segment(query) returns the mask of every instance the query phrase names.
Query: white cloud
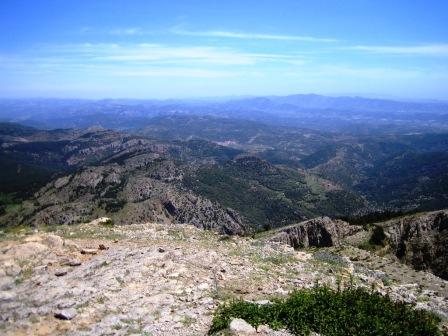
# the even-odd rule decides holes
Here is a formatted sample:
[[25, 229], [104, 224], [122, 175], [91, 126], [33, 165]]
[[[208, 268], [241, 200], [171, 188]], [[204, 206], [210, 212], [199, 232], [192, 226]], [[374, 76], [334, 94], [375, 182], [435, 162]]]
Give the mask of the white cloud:
[[339, 40], [331, 38], [321, 38], [309, 36], [289, 35], [264, 34], [256, 33], [247, 33], [227, 31], [219, 31], [215, 30], [209, 31], [190, 31], [175, 29], [173, 29], [172, 32], [179, 35], [194, 36], [206, 37], [227, 38], [239, 39], [260, 40], [292, 41], [315, 42], [338, 42]]
[[373, 53], [388, 54], [414, 55], [431, 56], [448, 56], [448, 44], [427, 44], [425, 45], [401, 46], [377, 46], [359, 45], [346, 48], [345, 49], [355, 50]]
[[128, 27], [130, 28], [125, 28], [113, 29], [109, 31], [109, 34], [114, 35], [122, 36], [143, 35], [144, 33], [144, 31], [140, 28], [132, 27]]
[[187, 68], [174, 68], [156, 67], [151, 68], [141, 69], [131, 69], [119, 70], [121, 69], [114, 70], [107, 72], [111, 75], [117, 76], [132, 77], [181, 77], [204, 78], [222, 78], [239, 76], [244, 74], [243, 72], [229, 71], [223, 71], [203, 69]]
[[123, 63], [128, 62], [167, 64], [192, 64], [232, 66], [245, 66], [263, 63], [282, 62], [286, 63], [295, 62], [303, 62], [303, 57], [296, 55], [265, 53], [254, 53], [246, 52], [230, 48], [201, 46], [174, 46], [155, 44], [96, 44], [84, 43], [86, 44], [64, 45], [49, 47], [45, 48], [47, 52], [51, 52], [55, 56], [61, 57], [63, 55], [68, 58], [73, 57], [82, 60], [96, 62], [119, 62]]
[[230, 48], [202, 46], [176, 46], [145, 43], [135, 44], [101, 43], [97, 44], [87, 43], [80, 44], [42, 45], [19, 55], [0, 55], [0, 72], [25, 76], [47, 75], [63, 77], [80, 76], [87, 78], [93, 76], [108, 77], [112, 76], [129, 77], [137, 77], [226, 78], [240, 76], [252, 76], [257, 73], [261, 64], [275, 67], [279, 65], [302, 64], [303, 60], [296, 56], [292, 55], [261, 53], [252, 53]]

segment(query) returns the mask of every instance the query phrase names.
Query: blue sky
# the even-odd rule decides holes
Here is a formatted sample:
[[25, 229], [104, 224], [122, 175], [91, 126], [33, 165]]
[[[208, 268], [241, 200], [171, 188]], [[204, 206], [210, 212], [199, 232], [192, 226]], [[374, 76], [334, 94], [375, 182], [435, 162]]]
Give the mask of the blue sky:
[[345, 94], [412, 99], [448, 99], [448, 1], [434, 1], [330, 0], [224, 1], [80, 0], [0, 0], [0, 96], [4, 97], [163, 98], [310, 93], [337, 95]]

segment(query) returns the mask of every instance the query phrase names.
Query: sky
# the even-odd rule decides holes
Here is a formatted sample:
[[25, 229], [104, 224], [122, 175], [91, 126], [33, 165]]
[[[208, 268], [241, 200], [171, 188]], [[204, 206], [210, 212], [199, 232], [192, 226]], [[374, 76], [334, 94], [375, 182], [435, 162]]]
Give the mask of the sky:
[[333, 95], [356, 95], [387, 98], [448, 100], [448, 1], [442, 0], [275, 0], [228, 0], [167, 0], [163, 1], [143, 0], [0, 0], [0, 97], [121, 98], [176, 98], [311, 93]]

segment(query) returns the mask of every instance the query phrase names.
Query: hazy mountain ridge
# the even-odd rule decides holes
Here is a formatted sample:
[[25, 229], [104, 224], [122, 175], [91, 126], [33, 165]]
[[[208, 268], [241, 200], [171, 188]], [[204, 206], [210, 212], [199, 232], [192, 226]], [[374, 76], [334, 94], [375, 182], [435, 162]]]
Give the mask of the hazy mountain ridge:
[[[318, 130], [368, 133], [373, 129], [377, 132], [384, 132], [384, 127], [397, 131], [448, 130], [448, 102], [405, 102], [357, 97], [331, 97], [315, 95], [292, 95], [290, 96], [272, 96], [234, 99], [172, 100], [137, 100], [115, 99], [98, 100], [42, 99], [0, 100], [0, 121], [18, 122], [42, 128], [86, 128], [92, 125], [99, 125], [106, 128], [123, 129], [131, 129], [138, 128], [153, 117], [174, 114], [215, 115], [217, 116], [257, 121], [274, 125], [304, 127]], [[64, 116], [59, 116], [62, 111]]]

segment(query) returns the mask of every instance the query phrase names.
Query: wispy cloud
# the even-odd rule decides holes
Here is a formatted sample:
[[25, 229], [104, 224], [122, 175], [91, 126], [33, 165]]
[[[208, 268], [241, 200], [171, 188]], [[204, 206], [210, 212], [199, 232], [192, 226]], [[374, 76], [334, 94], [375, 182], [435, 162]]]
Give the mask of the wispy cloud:
[[251, 33], [228, 31], [213, 30], [207, 31], [191, 31], [178, 29], [174, 29], [171, 31], [175, 34], [189, 36], [209, 37], [222, 38], [238, 39], [257, 40], [266, 40], [289, 41], [318, 42], [338, 42], [338, 39], [330, 38], [324, 38], [308, 36], [294, 35], [260, 34], [262, 33]]
[[89, 76], [95, 74], [100, 76], [142, 77], [222, 78], [253, 74], [257, 72], [261, 64], [275, 67], [281, 64], [302, 64], [303, 60], [294, 55], [267, 53], [253, 53], [231, 48], [203, 46], [175, 46], [159, 44], [140, 43], [136, 44], [100, 43], [96, 44], [88, 43], [75, 44], [49, 45], [40, 46], [19, 55], [0, 55], [0, 71], [20, 73], [24, 75], [52, 74], [59, 75], [73, 73], [77, 75], [85, 74]]
[[124, 28], [112, 29], [107, 32], [111, 35], [124, 36], [129, 36], [142, 35], [145, 33], [141, 28], [133, 27], [127, 27], [129, 28]]
[[151, 63], [176, 64], [194, 64], [232, 66], [254, 65], [259, 63], [276, 62], [303, 62], [303, 58], [299, 55], [270, 53], [253, 53], [225, 47], [193, 46], [175, 46], [159, 44], [142, 43], [136, 44], [117, 44], [113, 43], [105, 44], [96, 44], [84, 43], [86, 44], [62, 45], [45, 47], [46, 51], [58, 56], [63, 55], [67, 57], [73, 57], [98, 62], [128, 62]]
[[424, 45], [400, 46], [376, 46], [360, 45], [344, 48], [347, 49], [354, 50], [372, 53], [385, 54], [410, 55], [435, 56], [448, 56], [448, 44], [426, 44]]

